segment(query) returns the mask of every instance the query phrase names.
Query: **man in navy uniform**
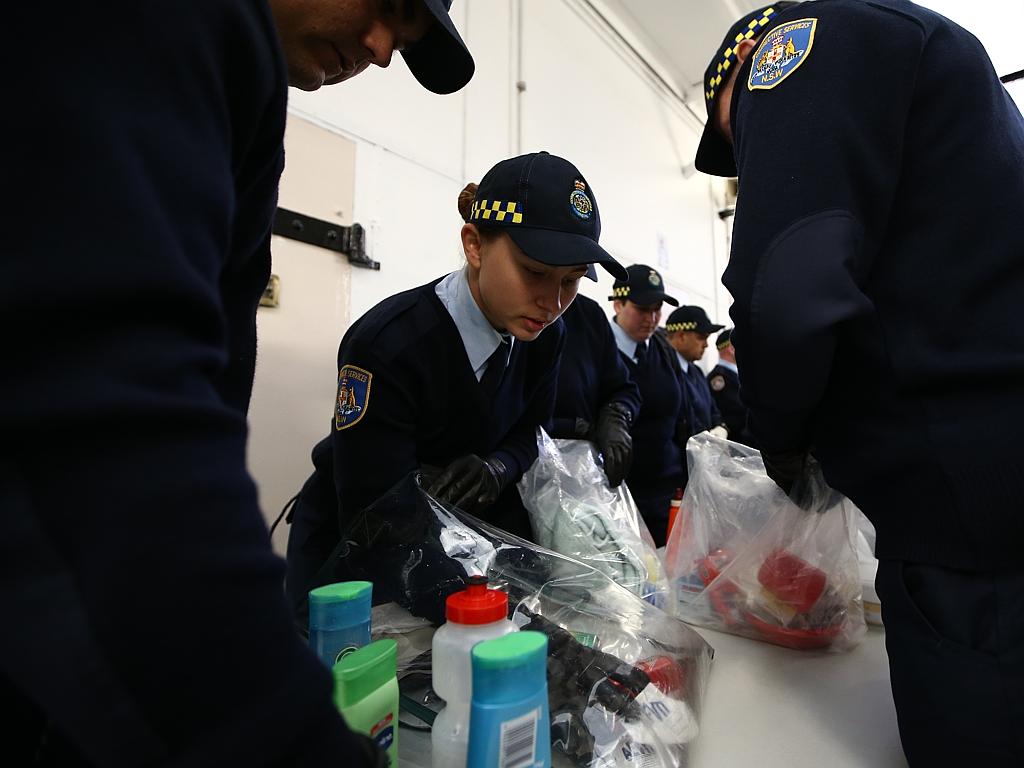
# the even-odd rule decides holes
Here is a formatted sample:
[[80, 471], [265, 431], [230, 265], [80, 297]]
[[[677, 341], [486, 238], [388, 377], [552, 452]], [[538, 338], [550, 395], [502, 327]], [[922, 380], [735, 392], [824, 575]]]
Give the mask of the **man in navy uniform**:
[[639, 416], [632, 425], [633, 462], [625, 481], [658, 547], [665, 543], [670, 502], [676, 490], [685, 486], [685, 458], [678, 438], [685, 415], [685, 402], [672, 351], [667, 345], [654, 340], [664, 302], [678, 306], [678, 301], [667, 294], [661, 274], [647, 265], [637, 264], [627, 267], [627, 278], [615, 280], [611, 298], [615, 315], [611, 326], [619, 352], [639, 390], [643, 402]]
[[740, 382], [738, 368], [736, 364], [735, 350], [731, 341], [732, 328], [727, 328], [717, 335], [716, 348], [719, 358], [718, 362], [707, 376], [708, 386], [728, 430], [730, 439], [752, 447], [757, 447], [747, 428], [747, 410], [740, 397]]
[[[708, 120], [695, 163], [705, 173], [739, 177], [740, 187], [726, 284], [733, 296], [734, 341], [743, 375], [744, 400], [769, 473], [784, 489], [798, 491], [808, 454], [818, 459], [828, 481], [862, 508], [877, 528], [878, 577], [892, 685], [903, 746], [911, 765], [1024, 766], [1024, 568], [1024, 465], [1019, 440], [1024, 428], [1024, 221], [1024, 120], [1000, 82], [979, 40], [953, 23], [905, 0], [824, 0], [758, 10], [736, 23], [715, 53], [704, 78]], [[799, 359], [800, 366], [779, 366], [782, 358]]]
[[295, 633], [282, 592], [283, 563], [273, 555], [245, 461], [246, 417], [255, 360], [255, 311], [270, 270], [269, 240], [282, 158], [288, 69], [295, 85], [310, 89], [355, 75], [370, 63], [385, 67], [400, 47], [418, 80], [439, 93], [456, 90], [469, 80], [473, 61], [451, 26], [446, 1], [296, 0], [161, 3], [17, 4], [6, 15], [5, 57], [10, 101], [20, 113], [4, 125], [5, 183], [15, 193], [4, 210], [4, 276], [0, 290], [0, 325], [7, 329], [0, 387], [0, 505], [4, 519], [0, 613], [0, 701], [6, 704], [5, 757], [16, 765], [367, 765], [379, 758], [366, 740], [349, 732], [331, 702], [331, 677]]
[[713, 324], [701, 306], [683, 305], [674, 310], [668, 317], [665, 327], [665, 338], [676, 354], [680, 380], [685, 392], [686, 412], [685, 433], [681, 438], [684, 446], [688, 438], [701, 432], [710, 431], [717, 436], [727, 439], [729, 432], [713, 397], [705, 375], [698, 365], [706, 349], [709, 335], [723, 328], [720, 324]]

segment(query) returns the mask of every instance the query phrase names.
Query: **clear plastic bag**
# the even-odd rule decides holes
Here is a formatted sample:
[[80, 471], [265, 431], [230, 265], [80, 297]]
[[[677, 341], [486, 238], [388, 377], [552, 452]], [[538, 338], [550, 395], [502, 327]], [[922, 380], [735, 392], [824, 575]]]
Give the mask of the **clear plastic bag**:
[[759, 452], [703, 432], [689, 439], [687, 447], [689, 479], [679, 514], [666, 548], [666, 562], [672, 590], [671, 611], [689, 623], [797, 649], [847, 650], [857, 644], [866, 632], [855, 538], [857, 534], [856, 510], [850, 502], [827, 486], [816, 465], [803, 481], [802, 497], [810, 512], [796, 506], [766, 474]]
[[[698, 736], [700, 708], [714, 651], [694, 630], [611, 581], [605, 574], [584, 563], [525, 542], [430, 497], [411, 475], [354, 520], [343, 536], [344, 544], [329, 568], [335, 580], [365, 579], [374, 582], [374, 603], [395, 603], [414, 616], [442, 623], [445, 597], [464, 588], [465, 577], [482, 574], [509, 594], [510, 616], [519, 628], [543, 631], [549, 638], [548, 676], [552, 745], [556, 765], [676, 768], [687, 765], [688, 745]], [[429, 652], [413, 660], [421, 681], [429, 668]], [[436, 705], [436, 698], [417, 690], [420, 704]]]
[[543, 429], [538, 428], [538, 458], [517, 485], [523, 502], [529, 513], [536, 540], [541, 546], [584, 562], [609, 576], [612, 580], [656, 606], [663, 607], [667, 604], [668, 582], [652, 538], [624, 482], [611, 490], [604, 472], [598, 465], [593, 445], [587, 440], [552, 439]]

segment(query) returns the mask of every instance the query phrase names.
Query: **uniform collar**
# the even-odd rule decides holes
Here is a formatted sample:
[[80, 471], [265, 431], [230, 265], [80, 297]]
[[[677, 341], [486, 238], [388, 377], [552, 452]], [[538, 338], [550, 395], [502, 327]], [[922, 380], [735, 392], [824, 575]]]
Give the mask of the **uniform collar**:
[[474, 299], [469, 286], [467, 269], [463, 268], [446, 276], [435, 287], [436, 294], [451, 316], [457, 328], [466, 350], [471, 365], [478, 379], [482, 376], [489, 358], [504, 338], [508, 338], [510, 355], [514, 339], [502, 335], [491, 326]]
[[676, 351], [676, 355], [680, 364], [681, 369], [684, 374], [689, 374], [689, 369], [690, 363], [680, 354]]
[[738, 375], [738, 369], [737, 365], [731, 362], [719, 358], [718, 365], [729, 370]]
[[[612, 318], [610, 322], [618, 349], [629, 359], [635, 362], [636, 358], [635, 352], [638, 342], [634, 341]], [[650, 340], [648, 340], [647, 344], [650, 344]]]

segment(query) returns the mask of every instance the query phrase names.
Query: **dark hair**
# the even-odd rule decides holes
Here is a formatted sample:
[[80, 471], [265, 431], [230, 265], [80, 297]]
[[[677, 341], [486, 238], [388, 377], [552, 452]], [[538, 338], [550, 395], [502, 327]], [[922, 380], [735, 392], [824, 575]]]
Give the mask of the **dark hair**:
[[[470, 223], [470, 218], [472, 211], [472, 207], [478, 186], [477, 184], [471, 182], [460, 192], [457, 202], [458, 209], [461, 216], [465, 222]], [[495, 240], [503, 234], [500, 227], [488, 224], [474, 223], [474, 225], [480, 234], [481, 240], [485, 242], [491, 242]]]

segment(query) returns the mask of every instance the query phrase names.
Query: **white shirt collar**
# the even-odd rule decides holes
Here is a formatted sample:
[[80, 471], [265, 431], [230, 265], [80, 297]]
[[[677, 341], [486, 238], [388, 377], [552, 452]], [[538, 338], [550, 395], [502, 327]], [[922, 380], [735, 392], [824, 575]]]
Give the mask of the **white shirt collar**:
[[611, 318], [609, 321], [611, 325], [618, 349], [627, 357], [631, 360], [636, 361], [636, 357], [635, 353], [638, 342], [633, 339]]
[[738, 368], [736, 364], [722, 359], [720, 358], [717, 364], [732, 371], [738, 375]]
[[509, 340], [509, 355], [515, 340], [509, 336], [504, 336], [492, 327], [475, 301], [469, 286], [467, 267], [449, 274], [436, 285], [435, 292], [453, 319], [464, 345], [471, 365], [478, 381], [483, 376], [488, 360], [505, 337]]

